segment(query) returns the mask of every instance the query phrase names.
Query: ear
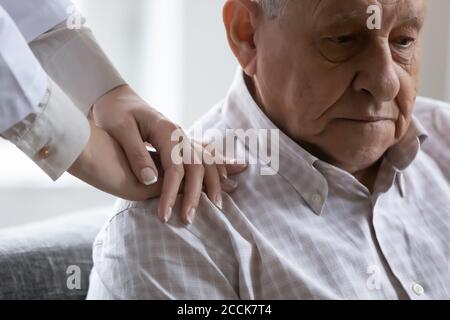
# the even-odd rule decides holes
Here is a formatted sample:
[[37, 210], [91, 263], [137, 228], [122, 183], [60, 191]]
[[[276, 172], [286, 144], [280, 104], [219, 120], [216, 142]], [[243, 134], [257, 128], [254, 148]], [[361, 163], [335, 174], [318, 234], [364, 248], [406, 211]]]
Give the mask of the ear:
[[247, 75], [252, 76], [256, 74], [257, 65], [256, 61], [257, 55], [257, 50], [255, 42], [256, 22], [259, 14], [261, 13], [259, 5], [252, 0], [227, 0], [223, 9], [223, 18], [227, 34], [229, 44], [233, 52]]

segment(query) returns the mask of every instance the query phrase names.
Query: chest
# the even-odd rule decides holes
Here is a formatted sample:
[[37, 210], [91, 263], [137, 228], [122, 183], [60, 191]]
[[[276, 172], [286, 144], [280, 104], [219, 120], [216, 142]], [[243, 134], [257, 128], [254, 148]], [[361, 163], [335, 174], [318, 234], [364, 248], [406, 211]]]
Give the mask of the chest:
[[260, 298], [281, 295], [285, 298], [325, 298], [396, 299], [400, 298], [419, 299], [449, 297], [450, 279], [448, 264], [450, 256], [449, 246], [450, 228], [450, 191], [447, 183], [437, 175], [423, 173], [419, 167], [405, 173], [405, 195], [401, 196], [399, 190], [393, 187], [373, 201], [368, 198], [347, 196], [339, 190], [330, 190], [321, 216], [314, 214], [302, 197], [287, 187], [274, 196], [272, 186], [283, 182], [279, 181], [250, 191], [248, 195], [262, 200], [250, 202], [245, 198], [236, 197], [236, 201], [252, 223], [250, 229], [253, 234], [254, 250], [260, 261], [256, 273], [257, 284], [253, 294], [259, 294]]

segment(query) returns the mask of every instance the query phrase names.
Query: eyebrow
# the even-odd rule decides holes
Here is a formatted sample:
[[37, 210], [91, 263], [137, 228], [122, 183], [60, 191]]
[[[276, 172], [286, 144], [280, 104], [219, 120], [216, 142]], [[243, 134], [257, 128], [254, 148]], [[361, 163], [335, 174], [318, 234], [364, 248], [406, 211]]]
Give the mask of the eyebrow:
[[329, 27], [341, 25], [347, 23], [356, 23], [360, 24], [364, 22], [365, 24], [366, 18], [365, 13], [360, 10], [356, 9], [355, 9], [351, 11], [334, 13], [333, 14], [329, 16], [325, 15], [318, 20], [326, 20], [318, 24], [322, 27]]
[[[325, 27], [330, 27], [335, 26], [341, 24], [352, 22], [357, 23], [366, 22], [367, 17], [366, 12], [362, 12], [357, 9], [347, 12], [334, 13], [331, 17], [326, 18], [327, 21], [321, 25]], [[423, 16], [406, 14], [404, 17], [400, 17], [395, 25], [397, 27], [406, 25], [410, 25], [419, 30], [423, 28], [425, 22], [425, 18]]]
[[348, 12], [343, 12], [332, 14], [334, 15], [328, 18], [327, 19], [327, 25], [330, 25], [343, 22], [344, 20], [345, 22], [352, 21], [359, 21], [363, 19], [366, 19], [365, 12], [363, 13], [359, 10], [356, 9]]
[[416, 28], [420, 30], [423, 27], [425, 20], [423, 17], [417, 16], [413, 16], [415, 17], [407, 17], [401, 18], [397, 26], [411, 25]]

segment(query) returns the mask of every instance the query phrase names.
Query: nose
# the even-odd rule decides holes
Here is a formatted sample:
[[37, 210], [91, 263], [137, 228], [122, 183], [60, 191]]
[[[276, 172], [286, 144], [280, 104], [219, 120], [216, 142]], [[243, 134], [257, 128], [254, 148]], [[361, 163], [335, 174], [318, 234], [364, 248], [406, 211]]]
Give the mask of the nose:
[[354, 90], [364, 92], [370, 94], [376, 102], [380, 103], [384, 102], [391, 101], [398, 95], [400, 88], [400, 83], [399, 76], [396, 70], [395, 62], [393, 60], [390, 47], [388, 41], [378, 40], [376, 44], [367, 49], [367, 53], [362, 57], [359, 70], [354, 80], [353, 85]]

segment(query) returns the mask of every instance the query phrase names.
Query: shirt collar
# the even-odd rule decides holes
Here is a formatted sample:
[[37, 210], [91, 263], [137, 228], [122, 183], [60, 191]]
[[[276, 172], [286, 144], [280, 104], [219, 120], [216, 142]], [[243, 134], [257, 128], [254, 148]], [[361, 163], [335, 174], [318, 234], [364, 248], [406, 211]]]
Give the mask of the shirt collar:
[[[249, 91], [244, 79], [244, 71], [239, 67], [224, 104], [222, 116], [227, 127], [235, 130], [240, 129], [244, 130], [255, 129], [279, 130], [279, 174], [293, 187], [315, 214], [320, 215], [323, 211], [328, 194], [328, 184], [326, 179], [316, 167], [317, 163], [323, 163], [322, 161], [308, 152], [280, 130], [265, 114], [256, 103]], [[410, 165], [418, 154], [421, 145], [427, 137], [426, 131], [415, 117], [412, 122], [404, 138], [386, 152], [385, 156], [396, 170], [402, 171]], [[260, 141], [260, 148], [266, 148], [270, 150], [270, 143], [264, 144], [264, 141]], [[248, 150], [249, 154], [258, 160], [258, 154], [251, 154], [253, 150]], [[247, 141], [241, 141], [247, 146]]]
[[385, 155], [385, 159], [392, 165], [395, 170], [400, 172], [405, 170], [415, 159], [420, 150], [421, 146], [426, 140], [428, 136], [427, 132], [418, 119], [414, 115], [409, 127], [406, 133], [403, 138], [388, 150]]
[[[277, 130], [279, 133], [279, 167], [278, 174], [284, 178], [297, 192], [317, 215], [321, 215], [328, 193], [328, 185], [325, 177], [313, 166], [319, 159], [312, 155], [301, 147], [294, 141], [281, 131], [265, 114], [257, 104], [251, 95], [245, 82], [243, 70], [239, 68], [236, 74], [232, 85], [223, 106], [223, 119], [228, 127], [235, 130], [241, 129], [245, 131], [251, 129], [258, 129]], [[270, 143], [265, 144], [264, 141], [260, 141], [260, 148], [266, 148], [271, 152], [270, 147]], [[249, 155], [258, 159], [258, 154], [251, 154], [255, 150], [248, 150]], [[246, 145], [248, 141], [243, 141]]]

